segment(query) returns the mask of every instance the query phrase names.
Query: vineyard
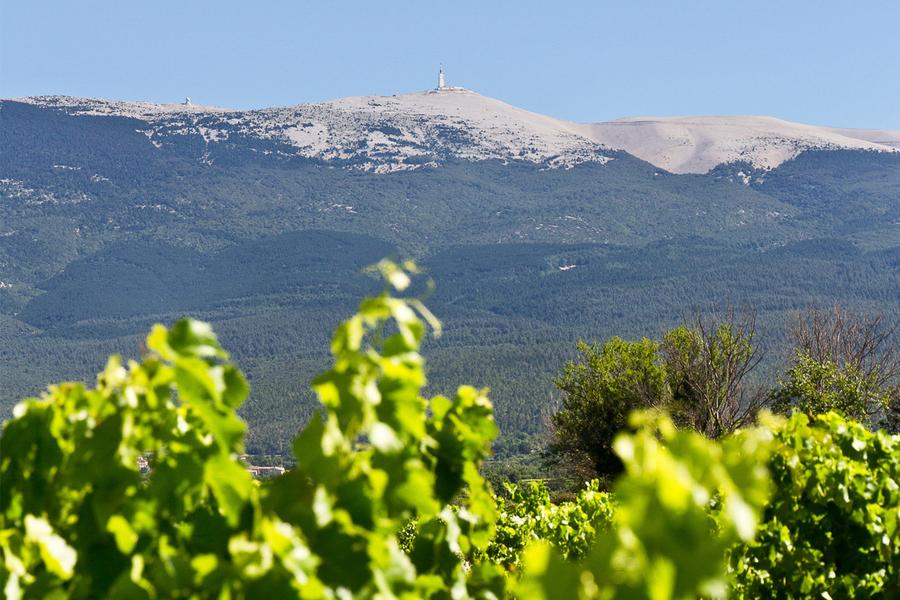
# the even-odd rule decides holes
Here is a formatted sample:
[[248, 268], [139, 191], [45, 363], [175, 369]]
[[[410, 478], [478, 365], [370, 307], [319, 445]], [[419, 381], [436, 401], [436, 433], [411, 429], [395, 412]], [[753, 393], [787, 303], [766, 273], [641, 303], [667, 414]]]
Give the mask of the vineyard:
[[657, 411], [632, 411], [627, 430], [616, 437], [612, 447], [624, 469], [607, 492], [591, 481], [569, 500], [556, 503], [540, 481], [492, 491], [480, 469], [498, 432], [487, 391], [461, 385], [453, 396], [424, 397], [426, 365], [420, 349], [428, 330], [439, 336], [440, 324], [419, 300], [406, 294], [416, 267], [382, 261], [378, 266], [386, 291], [362, 301], [357, 313], [337, 327], [331, 343], [332, 366], [312, 383], [321, 407], [293, 441], [295, 467], [277, 477], [256, 482], [239, 458], [245, 451], [246, 426], [236, 412], [249, 393], [249, 385], [206, 323], [189, 320], [151, 329], [141, 362], [111, 358], [92, 389], [74, 382], [52, 386], [44, 397], [19, 403], [0, 437], [0, 580], [6, 598], [651, 598], [893, 598], [900, 594], [900, 437], [869, 428], [836, 412], [774, 416], [763, 411], [755, 422], [713, 440]]

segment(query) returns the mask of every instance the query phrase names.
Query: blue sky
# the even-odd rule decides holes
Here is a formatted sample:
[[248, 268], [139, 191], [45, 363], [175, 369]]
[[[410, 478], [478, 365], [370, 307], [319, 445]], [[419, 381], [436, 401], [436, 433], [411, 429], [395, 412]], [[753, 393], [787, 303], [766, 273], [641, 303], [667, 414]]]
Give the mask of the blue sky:
[[190, 96], [195, 102], [240, 108], [285, 105], [353, 95], [390, 94], [433, 87], [438, 63], [444, 62], [450, 84], [464, 86], [530, 110], [579, 121], [598, 121], [633, 115], [765, 114], [813, 124], [900, 129], [900, 2], [892, 0], [593, 1], [355, 2], [156, 0], [0, 0], [0, 97], [55, 94], [171, 102]]

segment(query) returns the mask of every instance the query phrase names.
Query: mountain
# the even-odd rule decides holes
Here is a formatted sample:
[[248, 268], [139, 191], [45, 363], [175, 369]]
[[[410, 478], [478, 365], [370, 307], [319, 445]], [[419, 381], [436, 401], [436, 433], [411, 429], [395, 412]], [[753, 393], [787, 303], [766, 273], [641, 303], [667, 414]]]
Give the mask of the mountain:
[[745, 162], [759, 169], [771, 169], [807, 150], [863, 150], [888, 153], [900, 149], [900, 132], [869, 130], [833, 129], [793, 123], [769, 117], [664, 117], [627, 118], [605, 123], [577, 124], [529, 112], [463, 88], [447, 88], [387, 97], [369, 96], [282, 108], [244, 111], [189, 105], [166, 105], [137, 102], [118, 102], [62, 97], [21, 98], [21, 102], [60, 109], [68, 114], [128, 117], [148, 123], [141, 131], [156, 148], [172, 137], [198, 135], [208, 144], [229, 144], [245, 137], [282, 143], [281, 150], [264, 150], [326, 161], [378, 173], [426, 167], [449, 157], [468, 160], [518, 160], [566, 168], [585, 162], [605, 163], [612, 159], [608, 150], [622, 150], [671, 173], [705, 173], [722, 163]]
[[52, 107], [71, 115], [99, 115], [132, 118], [147, 123], [141, 129], [151, 144], [160, 147], [174, 137], [198, 135], [208, 144], [238, 144], [247, 139], [277, 143], [278, 147], [261, 151], [325, 161], [359, 170], [383, 173], [437, 165], [437, 161], [451, 157], [468, 160], [521, 160], [558, 166], [569, 166], [587, 161], [603, 163], [608, 160], [597, 143], [582, 134], [577, 125], [529, 112], [465, 89], [453, 88], [385, 97], [357, 97], [316, 104], [248, 111], [234, 111], [210, 107], [103, 101], [62, 97], [25, 98], [20, 101], [42, 107]]
[[106, 101], [54, 96], [0, 101], [0, 412], [52, 380], [91, 377], [112, 351], [134, 357], [147, 326], [189, 314], [210, 320], [251, 380], [252, 395], [245, 409], [252, 451], [281, 451], [316, 406], [306, 382], [327, 363], [328, 334], [362, 295], [379, 289], [362, 268], [387, 255], [416, 258], [437, 284], [426, 300], [446, 325], [443, 337], [429, 342], [431, 392], [450, 392], [446, 385], [461, 381], [490, 386], [502, 430], [537, 433], [554, 398], [552, 381], [578, 340], [655, 334], [695, 308], [756, 307], [774, 366], [789, 313], [812, 302], [891, 314], [900, 311], [900, 139], [896, 132], [811, 127], [764, 117], [641, 118], [582, 125], [531, 113], [467, 90], [451, 89], [247, 111], [188, 105]]
[[665, 117], [627, 118], [585, 127], [589, 136], [606, 146], [623, 149], [635, 156], [673, 173], [705, 173], [719, 165], [737, 162], [746, 162], [758, 169], [772, 169], [808, 150], [865, 150], [879, 152], [891, 152], [900, 148], [900, 132], [867, 130], [835, 129], [794, 123], [770, 117], [730, 116], [713, 117]]

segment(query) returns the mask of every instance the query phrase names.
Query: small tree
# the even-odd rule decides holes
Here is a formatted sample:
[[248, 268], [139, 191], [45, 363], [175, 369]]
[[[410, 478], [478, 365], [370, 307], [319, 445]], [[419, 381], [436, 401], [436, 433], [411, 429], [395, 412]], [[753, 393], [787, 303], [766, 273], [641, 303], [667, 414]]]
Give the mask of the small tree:
[[838, 306], [828, 311], [812, 307], [796, 315], [792, 329], [795, 357], [786, 379], [772, 394], [778, 409], [785, 410], [796, 409], [811, 415], [834, 410], [852, 418], [896, 430], [897, 426], [900, 399], [900, 344], [900, 323], [887, 319], [883, 314], [874, 316], [855, 314]]
[[787, 377], [771, 394], [774, 409], [781, 412], [801, 411], [811, 417], [833, 411], [862, 422], [869, 422], [888, 407], [891, 392], [879, 386], [875, 374], [861, 372], [855, 364], [845, 364], [843, 368], [833, 361], [827, 360], [822, 362], [801, 354], [797, 358]]
[[555, 380], [555, 384], [563, 393], [561, 409], [551, 417], [551, 435], [550, 452], [559, 464], [563, 464], [581, 475], [588, 474], [609, 478], [622, 472], [622, 463], [613, 451], [612, 445], [617, 432], [627, 428], [629, 413], [635, 409], [666, 406], [670, 397], [665, 367], [661, 361], [658, 343], [645, 338], [639, 341], [627, 341], [615, 336], [600, 347], [582, 342], [578, 344], [580, 358], [565, 365], [562, 375]]
[[682, 325], [668, 332], [664, 337], [662, 348], [673, 396], [670, 409], [679, 425], [688, 426], [714, 440], [750, 422], [766, 401], [765, 389], [761, 385], [752, 383], [749, 378], [763, 358], [763, 353], [756, 344], [755, 313], [750, 313], [741, 319], [737, 319], [733, 311], [729, 311], [724, 321], [714, 326], [698, 314], [689, 325]]
[[833, 362], [841, 369], [852, 367], [857, 373], [880, 387], [888, 387], [900, 380], [900, 322], [890, 320], [883, 315], [867, 315], [855, 314], [837, 305], [828, 311], [812, 307], [795, 315], [791, 333], [796, 353], [810, 358], [819, 363]]

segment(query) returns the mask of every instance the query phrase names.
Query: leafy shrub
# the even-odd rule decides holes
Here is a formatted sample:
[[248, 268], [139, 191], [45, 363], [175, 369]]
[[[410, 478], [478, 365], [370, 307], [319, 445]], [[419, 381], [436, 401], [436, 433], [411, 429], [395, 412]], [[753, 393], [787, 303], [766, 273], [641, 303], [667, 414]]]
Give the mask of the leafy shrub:
[[618, 436], [614, 445], [626, 468], [614, 487], [615, 509], [611, 527], [599, 534], [592, 550], [581, 563], [568, 562], [547, 543], [530, 546], [523, 556], [524, 575], [515, 588], [519, 597], [533, 599], [570, 598], [690, 598], [698, 595], [722, 597], [727, 589], [726, 552], [733, 544], [753, 538], [759, 513], [769, 496], [768, 476], [765, 467], [772, 435], [767, 427], [741, 431], [714, 442], [690, 430], [676, 430], [669, 419], [650, 413], [636, 413], [630, 420], [637, 433]]
[[517, 567], [521, 552], [529, 543], [545, 539], [568, 559], [581, 559], [591, 548], [598, 533], [612, 525], [613, 505], [608, 493], [599, 491], [599, 483], [595, 480], [586, 485], [571, 502], [551, 503], [549, 491], [542, 482], [531, 482], [519, 485], [507, 484], [508, 499], [498, 500], [498, 513], [495, 536], [487, 550], [487, 558], [509, 568]]
[[613, 442], [617, 434], [627, 427], [629, 414], [634, 410], [665, 406], [671, 400], [666, 378], [666, 370], [659, 353], [659, 344], [645, 338], [639, 341], [628, 341], [614, 336], [600, 347], [580, 342], [578, 348], [580, 359], [566, 364], [562, 373], [555, 383], [563, 393], [561, 409], [552, 416], [552, 440], [550, 448], [553, 455], [577, 468], [583, 464], [588, 465], [588, 472], [595, 476], [608, 477], [618, 475], [623, 470], [622, 462], [613, 449]]
[[799, 353], [784, 382], [771, 393], [774, 409], [784, 412], [796, 410], [811, 416], [835, 411], [849, 418], [865, 422], [888, 407], [891, 390], [880, 387], [877, 372], [865, 373], [852, 363], [841, 366], [830, 360], [819, 361]]
[[774, 487], [755, 542], [735, 548], [731, 556], [735, 596], [741, 598], [780, 598], [803, 597], [844, 598], [900, 598], [900, 438], [881, 431], [871, 432], [861, 425], [831, 412], [811, 420], [801, 413], [796, 415], [775, 433], [775, 447], [768, 464]]
[[[284, 536], [279, 522], [261, 519], [258, 490], [236, 457], [242, 450], [243, 424], [234, 413], [249, 390], [241, 374], [230, 364], [207, 324], [182, 320], [170, 330], [155, 326], [146, 342], [152, 354], [125, 367], [117, 357], [111, 358], [93, 390], [71, 383], [51, 387], [47, 396], [18, 404], [0, 439], [0, 537], [4, 558], [2, 576], [7, 597], [69, 597], [166, 595], [176, 597], [206, 589], [243, 589], [242, 577], [250, 567], [246, 562], [224, 560], [231, 553], [240, 554], [251, 539], [278, 538], [284, 554], [297, 553], [292, 566], [300, 576], [311, 570], [308, 551], [297, 535]], [[137, 461], [150, 455], [152, 474], [144, 481]]]

